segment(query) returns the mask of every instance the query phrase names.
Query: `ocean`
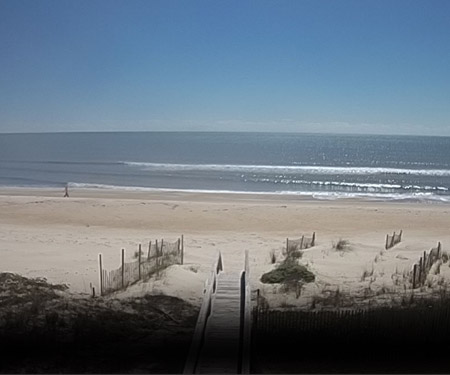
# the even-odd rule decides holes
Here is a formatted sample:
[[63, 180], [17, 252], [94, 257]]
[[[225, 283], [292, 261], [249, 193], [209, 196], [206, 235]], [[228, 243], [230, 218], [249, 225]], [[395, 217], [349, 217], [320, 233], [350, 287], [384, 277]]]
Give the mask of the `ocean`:
[[37, 187], [42, 188], [69, 187], [104, 189], [184, 191], [306, 195], [319, 199], [358, 198], [385, 200], [413, 200], [450, 202], [450, 137], [307, 134], [265, 133], [138, 132], [114, 132], [108, 133], [66, 133], [0, 134], [0, 187]]

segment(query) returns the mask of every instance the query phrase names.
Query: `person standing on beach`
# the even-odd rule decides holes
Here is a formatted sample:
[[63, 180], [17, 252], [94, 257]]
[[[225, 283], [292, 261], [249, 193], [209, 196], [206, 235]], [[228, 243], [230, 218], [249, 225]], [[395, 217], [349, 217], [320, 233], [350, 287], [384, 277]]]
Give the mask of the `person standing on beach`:
[[65, 192], [64, 197], [69, 197], [68, 188], [68, 184], [66, 184], [65, 188]]

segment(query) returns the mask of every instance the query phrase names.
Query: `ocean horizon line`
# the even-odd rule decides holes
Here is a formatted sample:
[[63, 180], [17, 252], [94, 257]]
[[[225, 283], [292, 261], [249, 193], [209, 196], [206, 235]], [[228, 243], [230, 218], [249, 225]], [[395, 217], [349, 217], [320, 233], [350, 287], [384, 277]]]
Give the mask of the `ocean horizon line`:
[[290, 135], [338, 136], [358, 136], [397, 137], [412, 137], [441, 138], [450, 138], [450, 135], [422, 134], [387, 133], [364, 133], [330, 132], [313, 132], [291, 131], [245, 131], [235, 130], [231, 131], [223, 130], [82, 130], [80, 131], [56, 131], [14, 132], [0, 132], [0, 135], [21, 135], [60, 134], [119, 134], [117, 133], [130, 134], [143, 133], [147, 134], [151, 133], [156, 134], [247, 134], [252, 135], [259, 134], [264, 135], [269, 134]]

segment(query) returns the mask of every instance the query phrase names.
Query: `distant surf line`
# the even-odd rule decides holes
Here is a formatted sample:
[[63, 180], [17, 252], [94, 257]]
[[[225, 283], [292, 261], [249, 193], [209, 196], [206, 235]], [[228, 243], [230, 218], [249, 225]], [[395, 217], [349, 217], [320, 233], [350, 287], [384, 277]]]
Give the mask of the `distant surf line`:
[[284, 195], [309, 197], [320, 200], [326, 200], [349, 199], [353, 198], [358, 199], [364, 199], [382, 201], [399, 201], [410, 200], [425, 201], [450, 202], [450, 197], [446, 196], [438, 195], [428, 192], [422, 192], [407, 194], [403, 193], [383, 193], [339, 192], [307, 191], [293, 191], [289, 190], [271, 191], [249, 191], [227, 190], [190, 189], [176, 188], [165, 188], [145, 187], [114, 185], [87, 183], [80, 183], [70, 182], [68, 187], [83, 189], [99, 189], [123, 191], [150, 192], [171, 192], [186, 193], [209, 194], [225, 194], [248, 195]]
[[395, 168], [379, 167], [321, 166], [279, 165], [251, 165], [229, 164], [182, 164], [137, 162], [131, 161], [121, 161], [122, 164], [133, 167], [142, 167], [149, 171], [153, 170], [194, 171], [218, 171], [241, 172], [288, 172], [300, 172], [314, 174], [364, 175], [385, 174], [431, 176], [450, 176], [450, 169], [415, 169]]
[[285, 178], [283, 179], [257, 178], [248, 178], [249, 181], [257, 183], [265, 183], [284, 184], [288, 185], [292, 184], [297, 185], [310, 185], [339, 187], [363, 189], [390, 190], [414, 190], [437, 191], [449, 191], [449, 188], [442, 186], [433, 186], [425, 185], [425, 186], [406, 184], [408, 185], [380, 183], [362, 183], [356, 182], [334, 181], [313, 181], [290, 179]]

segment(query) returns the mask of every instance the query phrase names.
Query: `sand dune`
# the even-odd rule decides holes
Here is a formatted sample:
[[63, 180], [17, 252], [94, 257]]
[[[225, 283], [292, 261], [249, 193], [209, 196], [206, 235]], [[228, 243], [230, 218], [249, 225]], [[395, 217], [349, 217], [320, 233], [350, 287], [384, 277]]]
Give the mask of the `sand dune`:
[[[106, 269], [119, 267], [121, 247], [126, 249], [127, 258], [131, 259], [139, 244], [148, 245], [148, 241], [162, 238], [173, 242], [183, 233], [185, 240], [185, 264], [167, 269], [165, 277], [128, 288], [127, 295], [151, 292], [169, 294], [195, 302], [200, 302], [203, 284], [218, 250], [223, 254], [225, 267], [236, 269], [242, 268], [245, 249], [250, 251], [252, 288], [260, 288], [274, 307], [282, 305], [309, 305], [314, 295], [333, 294], [337, 288], [351, 296], [375, 295], [381, 290], [401, 292], [403, 276], [419, 258], [422, 252], [436, 246], [437, 241], [442, 241], [444, 251], [450, 247], [450, 204], [376, 202], [352, 200], [324, 201], [275, 195], [259, 196], [243, 195], [124, 192], [101, 190], [71, 190], [71, 198], [63, 198], [59, 190], [3, 189], [0, 193], [0, 248], [2, 271], [14, 272], [31, 277], [46, 277], [50, 282], [67, 283], [74, 292], [89, 293], [89, 283], [98, 284], [98, 254], [102, 253]], [[286, 237], [297, 238], [303, 234], [310, 235], [314, 230], [317, 234], [317, 246], [305, 251], [302, 260], [316, 275], [316, 283], [306, 284], [298, 300], [294, 293], [282, 294], [271, 285], [262, 285], [259, 281], [261, 275], [274, 267], [270, 261], [270, 252], [274, 251], [281, 260]], [[385, 234], [400, 230], [404, 232], [403, 241], [392, 249], [384, 251]], [[342, 238], [349, 241], [349, 249], [341, 252], [333, 249], [332, 244]], [[447, 279], [450, 275], [448, 266], [443, 268], [439, 277]], [[362, 278], [365, 271], [372, 272], [370, 277]]]

